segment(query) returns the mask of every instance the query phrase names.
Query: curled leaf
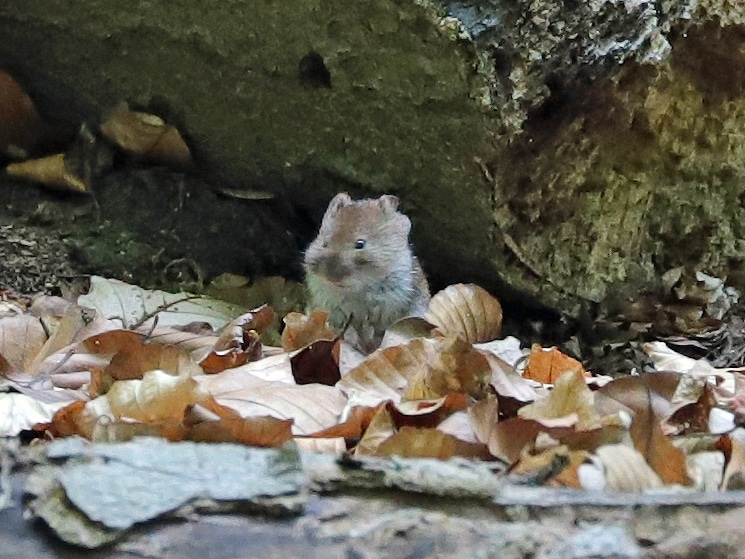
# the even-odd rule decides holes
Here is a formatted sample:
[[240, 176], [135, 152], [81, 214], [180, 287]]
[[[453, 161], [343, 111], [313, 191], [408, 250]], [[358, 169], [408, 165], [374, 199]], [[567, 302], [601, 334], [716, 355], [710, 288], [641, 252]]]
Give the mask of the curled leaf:
[[191, 160], [191, 155], [189, 149], [177, 129], [167, 124], [157, 116], [147, 113], [131, 111], [126, 102], [120, 102], [101, 125], [101, 131], [104, 136], [126, 151], [143, 157], [154, 162], [171, 165], [182, 166], [189, 164]]
[[327, 323], [328, 313], [317, 309], [312, 311], [310, 315], [306, 315], [302, 313], [292, 312], [285, 316], [283, 320], [285, 327], [282, 333], [282, 347], [284, 351], [291, 351], [305, 347], [319, 340], [334, 340], [337, 336], [331, 329]]
[[67, 190], [84, 193], [90, 191], [90, 185], [67, 168], [65, 160], [66, 156], [62, 152], [47, 157], [9, 164], [6, 169], [7, 175], [28, 180], [50, 186], [60, 187]]
[[431, 300], [424, 318], [429, 322], [437, 326], [443, 334], [460, 336], [470, 343], [475, 343], [491, 341], [499, 337], [501, 333], [502, 319], [502, 309], [499, 301], [482, 288], [474, 284], [454, 284], [436, 294]]
[[545, 398], [536, 401], [520, 409], [519, 416], [525, 419], [532, 419], [548, 427], [569, 427], [573, 426], [580, 431], [587, 431], [601, 427], [602, 423], [600, 414], [596, 410], [594, 404], [594, 395], [585, 383], [583, 374], [579, 371], [569, 371], [560, 376], [556, 381], [553, 391]]

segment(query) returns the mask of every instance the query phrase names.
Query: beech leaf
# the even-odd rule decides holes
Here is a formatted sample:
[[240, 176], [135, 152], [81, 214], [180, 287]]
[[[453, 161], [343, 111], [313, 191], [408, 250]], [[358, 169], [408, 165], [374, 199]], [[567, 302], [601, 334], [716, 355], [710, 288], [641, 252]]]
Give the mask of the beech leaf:
[[499, 301], [482, 288], [474, 284], [455, 284], [448, 287], [433, 296], [424, 317], [426, 321], [438, 327], [444, 335], [456, 335], [471, 343], [487, 342], [497, 338], [501, 335], [502, 319], [502, 309]]

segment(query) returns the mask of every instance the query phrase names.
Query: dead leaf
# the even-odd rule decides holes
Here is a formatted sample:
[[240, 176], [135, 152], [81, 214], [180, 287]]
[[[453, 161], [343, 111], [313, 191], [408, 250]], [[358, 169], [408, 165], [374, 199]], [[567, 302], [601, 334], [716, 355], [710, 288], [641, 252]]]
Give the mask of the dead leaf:
[[555, 381], [554, 388], [547, 398], [540, 399], [520, 409], [518, 413], [520, 417], [537, 421], [543, 425], [550, 427], [562, 426], [567, 427], [573, 426], [580, 431], [587, 431], [602, 427], [601, 417], [594, 407], [594, 395], [585, 383], [584, 376], [580, 370], [566, 372]]
[[0, 353], [12, 371], [33, 374], [32, 365], [35, 359], [48, 339], [47, 334], [40, 320], [30, 315], [20, 315], [0, 318]]
[[745, 489], [745, 430], [738, 428], [726, 438], [726, 442], [728, 449], [728, 458], [722, 483], [722, 489], [726, 490]]
[[[185, 410], [191, 405], [205, 399], [205, 393], [201, 391], [198, 384], [187, 375], [175, 376], [160, 370], [151, 370], [143, 375], [141, 379], [118, 381], [113, 384], [105, 396], [98, 398], [106, 398], [108, 408], [115, 418], [128, 418], [145, 423], [151, 422], [155, 420], [168, 419], [182, 420]], [[95, 399], [89, 403], [91, 410], [96, 408]]]
[[83, 341], [80, 345], [88, 352], [94, 354], [112, 355], [109, 364], [104, 371], [115, 380], [141, 379], [144, 373], [157, 369], [176, 374], [194, 375], [202, 373], [201, 369], [190, 360], [189, 354], [176, 348], [150, 343], [147, 337], [136, 332], [125, 330], [115, 330], [91, 337]]
[[131, 111], [126, 102], [120, 102], [112, 111], [100, 126], [101, 134], [127, 152], [143, 157], [149, 161], [168, 165], [185, 166], [191, 162], [191, 155], [189, 149], [177, 129], [165, 123], [161, 118], [148, 113]]
[[292, 374], [298, 385], [317, 383], [333, 387], [341, 378], [339, 367], [339, 349], [340, 343], [339, 339], [330, 341], [326, 340], [317, 341], [301, 350], [291, 357]]
[[579, 372], [584, 376], [589, 377], [590, 375], [585, 372], [580, 362], [564, 354], [555, 347], [544, 349], [538, 344], [533, 344], [523, 376], [544, 383], [553, 383], [564, 373], [568, 371], [574, 371]]
[[445, 433], [454, 437], [461, 441], [472, 443], [481, 443], [474, 431], [468, 413], [464, 411], [460, 411], [454, 413], [449, 416], [436, 427], [438, 431]]
[[271, 417], [254, 417], [244, 418], [232, 409], [220, 405], [215, 402], [207, 402], [204, 409], [199, 405], [190, 406], [187, 410], [184, 421], [187, 428], [187, 438], [194, 441], [213, 442], [233, 442], [252, 446], [269, 447], [280, 447], [292, 438], [292, 420], [284, 420]]
[[338, 388], [315, 384], [298, 386], [284, 382], [275, 382], [263, 380], [237, 368], [225, 371], [217, 375], [201, 375], [194, 377], [201, 387], [215, 398], [217, 402], [235, 410], [243, 417], [271, 416], [281, 419], [294, 419], [293, 432], [296, 435], [308, 435], [336, 425], [339, 417], [346, 404], [346, 399]]
[[[474, 429], [479, 433], [479, 439], [486, 443], [490, 452], [493, 456], [509, 464], [513, 464], [518, 461], [523, 451], [527, 448], [532, 446], [538, 434], [543, 428], [538, 422], [517, 417], [513, 417], [494, 424], [479, 423]], [[488, 420], [488, 416], [483, 419]]]
[[376, 455], [381, 444], [387, 440], [396, 433], [396, 428], [387, 404], [377, 407], [374, 416], [370, 421], [354, 451], [354, 456], [371, 455]]
[[410, 381], [409, 385], [403, 396], [405, 400], [417, 400], [437, 398], [453, 393], [468, 394], [477, 399], [485, 397], [489, 391], [489, 381], [491, 377], [491, 367], [486, 357], [461, 338], [454, 336], [435, 339], [431, 351], [427, 356], [426, 367]]
[[282, 335], [282, 346], [283, 350], [289, 352], [306, 347], [317, 341], [324, 340], [333, 340], [338, 337], [331, 329], [327, 323], [328, 313], [317, 309], [312, 311], [310, 315], [296, 312], [289, 313], [283, 320], [285, 326]]
[[223, 328], [211, 351], [203, 358], [198, 361], [205, 373], [212, 374], [242, 365], [250, 361], [256, 361], [262, 357], [262, 346], [261, 339], [257, 331], [261, 330], [269, 326], [273, 320], [273, 311], [270, 306], [265, 305], [240, 316], [233, 320]]
[[144, 374], [142, 380], [128, 380], [114, 382], [108, 392], [86, 403], [77, 402], [60, 410], [53, 419], [50, 430], [55, 436], [80, 435], [91, 440], [106, 441], [124, 441], [138, 435], [160, 436], [173, 440], [181, 440], [185, 437], [183, 421], [185, 411], [189, 406], [206, 400], [207, 396], [188, 375], [175, 376], [155, 369]]
[[45, 125], [33, 102], [20, 86], [7, 72], [0, 70], [0, 155], [21, 159], [26, 158], [45, 136]]
[[376, 408], [358, 406], [352, 409], [346, 421], [310, 435], [309, 436], [315, 438], [324, 438], [328, 439], [335, 438], [357, 438], [361, 437], [368, 427], [375, 416], [381, 409], [386, 407], [387, 403], [382, 403]]
[[480, 459], [489, 459], [490, 456], [484, 445], [465, 442], [432, 428], [403, 427], [396, 433], [380, 444], [377, 449], [376, 455], [383, 456], [400, 456], [406, 458], [436, 458], [442, 460], [447, 460], [455, 456], [459, 456]]
[[341, 437], [329, 438], [312, 438], [294, 437], [294, 441], [300, 451], [316, 453], [323, 453], [335, 455], [341, 455], [348, 450], [345, 439]]
[[502, 317], [502, 309], [499, 301], [482, 288], [474, 284], [456, 284], [450, 286], [433, 296], [424, 317], [429, 322], [437, 326], [444, 335], [458, 335], [470, 343], [487, 342], [497, 338], [501, 335]]
[[673, 445], [669, 438], [665, 436], [660, 426], [660, 422], [651, 409], [637, 411], [630, 429], [630, 434], [636, 448], [644, 457], [646, 461], [658, 475], [664, 484], [674, 484], [689, 485], [690, 481], [687, 471], [686, 457], [684, 453]]
[[521, 402], [527, 402], [534, 401], [538, 396], [536, 389], [531, 382], [516, 372], [514, 368], [506, 362], [489, 352], [483, 352], [490, 366], [491, 370], [490, 384], [499, 396], [512, 398]]
[[[666, 373], [660, 372], [618, 378], [597, 390], [597, 393], [602, 394], [613, 400], [631, 413], [652, 411], [657, 418], [663, 419], [669, 416], [672, 410], [671, 401], [678, 388], [682, 375], [678, 373]], [[603, 406], [612, 402], [603, 400], [598, 400]], [[611, 411], [618, 411], [617, 406]]]
[[147, 333], [153, 329], [155, 319], [159, 327], [172, 326], [182, 326], [195, 322], [207, 322], [214, 328], [218, 329], [244, 313], [244, 309], [235, 305], [207, 297], [184, 293], [171, 293], [155, 290], [147, 290], [117, 280], [91, 276], [91, 287], [89, 293], [78, 298], [78, 305], [95, 309], [105, 318], [118, 322], [124, 328], [140, 328]]
[[404, 345], [392, 347], [376, 351], [358, 366], [353, 369], [338, 382], [337, 386], [349, 396], [356, 404], [374, 408], [380, 403], [389, 400], [396, 402], [400, 401], [409, 384], [410, 380], [423, 373], [429, 354], [434, 351], [435, 341], [419, 339]]
[[642, 454], [632, 447], [620, 444], [600, 446], [589, 458], [588, 463], [580, 466], [577, 471], [578, 487], [615, 492], [640, 492], [661, 487], [663, 484], [661, 479], [649, 465]]
[[465, 394], [452, 393], [440, 398], [424, 400], [409, 400], [396, 403], [388, 402], [387, 407], [396, 428], [406, 426], [434, 428], [454, 412], [465, 410], [468, 404], [468, 398]]
[[242, 347], [236, 347], [220, 350], [214, 349], [207, 354], [207, 356], [200, 360], [199, 364], [203, 371], [208, 374], [215, 374], [233, 368], [240, 366], [250, 361], [258, 361], [262, 356], [262, 346], [259, 334], [255, 330], [251, 330], [242, 334]]
[[50, 422], [56, 412], [70, 402], [60, 401], [49, 403], [44, 403], [28, 395], [11, 392], [9, 393], [0, 393], [0, 437], [13, 437], [18, 435], [21, 431], [30, 430], [37, 424]]
[[85, 193], [90, 192], [90, 185], [69, 169], [66, 164], [66, 156], [63, 152], [53, 155], [21, 162], [8, 164], [5, 172], [10, 176], [24, 179], [49, 186], [58, 187], [76, 192]]

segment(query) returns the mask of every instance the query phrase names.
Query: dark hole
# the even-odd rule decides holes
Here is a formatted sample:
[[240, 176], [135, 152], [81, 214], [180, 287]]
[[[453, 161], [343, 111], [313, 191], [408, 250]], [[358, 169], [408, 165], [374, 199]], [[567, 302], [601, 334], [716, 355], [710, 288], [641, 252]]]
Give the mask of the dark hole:
[[326, 67], [322, 56], [314, 51], [311, 51], [299, 61], [299, 80], [302, 86], [315, 88], [324, 87], [331, 88], [331, 77], [330, 73]]

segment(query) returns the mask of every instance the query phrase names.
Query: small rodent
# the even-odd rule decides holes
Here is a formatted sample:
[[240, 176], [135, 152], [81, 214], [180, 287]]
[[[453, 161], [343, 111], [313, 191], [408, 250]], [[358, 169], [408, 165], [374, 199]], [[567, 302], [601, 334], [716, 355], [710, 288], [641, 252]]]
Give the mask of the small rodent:
[[399, 199], [391, 195], [384, 195], [377, 199], [352, 200], [348, 193], [339, 193], [331, 201], [323, 217], [318, 236], [309, 246], [305, 254], [306, 283], [311, 297], [309, 307], [329, 311], [329, 325], [339, 332], [351, 318], [345, 339], [364, 352], [369, 353], [379, 346], [385, 329], [400, 318], [423, 315], [430, 299], [429, 287], [422, 269], [409, 244], [410, 221], [408, 217], [397, 211]]

